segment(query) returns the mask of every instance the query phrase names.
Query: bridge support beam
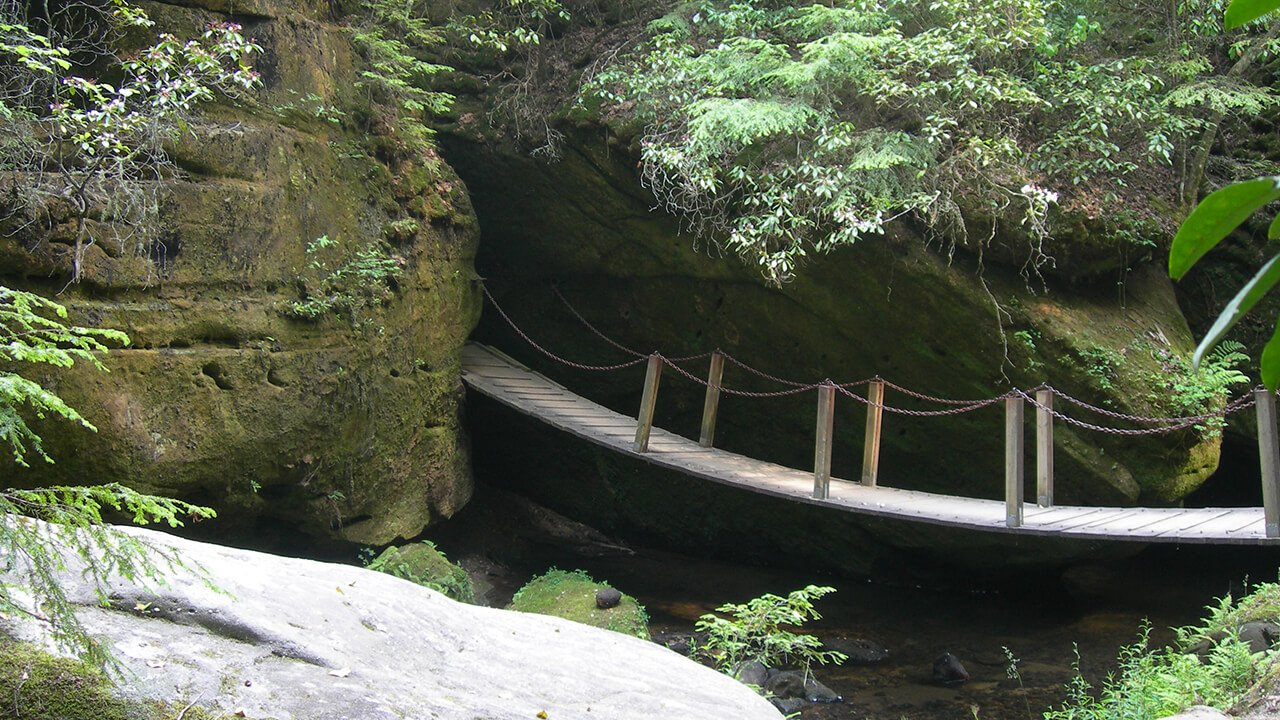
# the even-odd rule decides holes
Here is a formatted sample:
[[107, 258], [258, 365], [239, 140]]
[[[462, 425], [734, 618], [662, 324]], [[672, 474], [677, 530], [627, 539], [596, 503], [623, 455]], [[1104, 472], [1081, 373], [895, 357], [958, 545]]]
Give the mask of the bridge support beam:
[[1021, 527], [1023, 521], [1024, 441], [1023, 425], [1024, 417], [1023, 401], [1021, 397], [1005, 397], [1005, 408], [1006, 430], [1005, 434], [1006, 498], [1006, 527]]
[[818, 499], [827, 499], [829, 492], [832, 458], [833, 432], [834, 426], [835, 386], [828, 381], [818, 387], [818, 393], [814, 469], [814, 487], [813, 496]]
[[1255, 390], [1258, 426], [1258, 437], [1266, 538], [1280, 538], [1280, 438], [1277, 433], [1276, 395], [1267, 389]]
[[1037, 505], [1044, 507], [1052, 507], [1054, 502], [1054, 468], [1053, 417], [1052, 411], [1053, 391], [1046, 389], [1036, 390], [1036, 448], [1037, 470]]
[[647, 452], [650, 434], [652, 428], [657, 396], [663, 364], [663, 358], [656, 353], [649, 356], [641, 402], [637, 418], [637, 424], [634, 442], [634, 451], [640, 453]]
[[882, 417], [885, 383], [877, 379], [871, 381], [868, 386], [868, 400], [861, 484], [870, 487], [877, 486], [882, 424]]
[[706, 448], [713, 447], [725, 356], [718, 350], [711, 355], [700, 435], [699, 446]]

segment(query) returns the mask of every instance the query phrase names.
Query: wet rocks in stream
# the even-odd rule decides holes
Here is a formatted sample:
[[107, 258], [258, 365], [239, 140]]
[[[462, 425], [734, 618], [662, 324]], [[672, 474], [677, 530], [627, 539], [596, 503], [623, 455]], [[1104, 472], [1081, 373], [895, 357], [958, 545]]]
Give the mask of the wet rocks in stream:
[[769, 678], [769, 668], [757, 661], [751, 661], [741, 664], [734, 673], [734, 677], [744, 684], [763, 688]]
[[883, 663], [889, 658], [889, 652], [885, 647], [874, 641], [862, 638], [836, 637], [824, 640], [824, 649], [828, 651], [838, 651], [847, 656], [844, 663], [855, 666], [865, 666]]
[[958, 685], [965, 682], [971, 677], [959, 659], [950, 652], [945, 652], [933, 662], [932, 678], [934, 682], [946, 686]]
[[771, 669], [756, 661], [744, 662], [733, 674], [740, 682], [760, 689], [775, 707], [785, 714], [793, 713], [810, 704], [819, 703], [842, 703], [843, 697], [805, 672], [796, 670], [781, 670]]
[[[1239, 626], [1235, 637], [1241, 642], [1248, 645], [1251, 653], [1264, 652], [1273, 648], [1280, 639], [1280, 624], [1268, 621], [1252, 621]], [[1223, 632], [1218, 632], [1190, 647], [1189, 652], [1203, 657], [1208, 655], [1213, 648], [1228, 635]]]

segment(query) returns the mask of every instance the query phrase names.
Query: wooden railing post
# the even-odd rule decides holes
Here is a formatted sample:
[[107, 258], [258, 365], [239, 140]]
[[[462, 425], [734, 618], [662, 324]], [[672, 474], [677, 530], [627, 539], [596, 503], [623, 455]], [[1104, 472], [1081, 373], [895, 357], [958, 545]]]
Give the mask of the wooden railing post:
[[1006, 430], [1005, 434], [1006, 498], [1006, 527], [1021, 527], [1023, 518], [1024, 442], [1023, 431], [1023, 401], [1021, 397], [1010, 396], [1005, 399]]
[[711, 355], [701, 428], [699, 443], [700, 447], [709, 448], [713, 446], [724, 363], [724, 354], [717, 350]]
[[644, 386], [638, 416], [634, 444], [634, 450], [639, 453], [647, 452], [650, 434], [652, 427], [657, 395], [663, 363], [663, 358], [659, 354], [655, 353], [649, 356]]
[[1052, 507], [1054, 502], [1054, 454], [1052, 405], [1053, 401], [1053, 392], [1048, 389], [1036, 390], [1036, 411], [1037, 505], [1044, 507]]
[[818, 499], [826, 499], [829, 495], [834, 420], [835, 386], [828, 382], [818, 386], [818, 398], [816, 428], [814, 471], [814, 487], [813, 496]]
[[1280, 440], [1277, 435], [1276, 397], [1270, 390], [1261, 389], [1254, 391], [1257, 409], [1259, 450], [1266, 537], [1271, 538], [1280, 537]]
[[865, 486], [873, 487], [877, 485], [879, 458], [880, 451], [882, 422], [882, 415], [885, 383], [877, 379], [870, 381], [868, 388], [868, 400], [866, 426], [864, 440], [864, 451], [861, 483]]

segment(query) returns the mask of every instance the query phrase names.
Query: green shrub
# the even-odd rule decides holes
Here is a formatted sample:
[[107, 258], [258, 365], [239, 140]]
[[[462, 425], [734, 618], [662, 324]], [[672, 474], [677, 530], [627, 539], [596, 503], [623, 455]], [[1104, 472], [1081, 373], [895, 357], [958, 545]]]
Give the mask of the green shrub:
[[389, 547], [367, 564], [369, 569], [393, 575], [440, 592], [457, 601], [468, 603], [475, 603], [474, 589], [469, 577], [461, 567], [453, 563], [430, 541], [423, 541], [402, 547]]
[[[1152, 650], [1149, 643], [1149, 624], [1143, 623], [1136, 642], [1121, 649], [1118, 655], [1118, 668], [1097, 690], [1081, 675], [1077, 651], [1076, 675], [1067, 687], [1068, 699], [1061, 707], [1045, 712], [1044, 720], [1155, 720], [1175, 714], [1193, 705], [1206, 705], [1227, 711], [1275, 669], [1275, 651], [1255, 653], [1236, 637], [1240, 626], [1253, 620], [1280, 620], [1280, 583], [1260, 584], [1236, 604], [1229, 595], [1207, 608], [1210, 612], [1200, 625], [1177, 629], [1178, 646]], [[1207, 640], [1207, 652], [1191, 652], [1192, 647]]]
[[755, 661], [773, 669], [787, 663], [798, 665], [807, 670], [812, 664], [841, 663], [848, 657], [837, 651], [821, 651], [822, 643], [816, 636], [795, 632], [789, 628], [798, 628], [809, 620], [822, 618], [813, 605], [814, 601], [836, 590], [831, 587], [809, 585], [784, 597], [771, 594], [766, 594], [742, 604], [729, 603], [717, 608], [717, 612], [731, 615], [731, 619], [712, 614], [702, 615], [695, 627], [697, 631], [707, 633], [707, 638], [698, 649], [700, 655], [714, 659], [723, 672], [732, 673], [743, 663]]

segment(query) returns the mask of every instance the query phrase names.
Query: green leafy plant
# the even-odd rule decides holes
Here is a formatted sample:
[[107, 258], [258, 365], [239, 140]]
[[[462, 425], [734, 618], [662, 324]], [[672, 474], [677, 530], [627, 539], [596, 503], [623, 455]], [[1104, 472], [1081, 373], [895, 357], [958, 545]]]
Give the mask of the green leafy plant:
[[1092, 378], [1101, 390], [1109, 390], [1113, 387], [1117, 371], [1122, 365], [1124, 361], [1124, 356], [1115, 350], [1093, 345], [1076, 350], [1080, 365], [1085, 374]]
[[[1209, 353], [1208, 357], [1197, 367], [1184, 357], [1163, 348], [1156, 350], [1157, 359], [1162, 363], [1162, 372], [1150, 379], [1167, 392], [1159, 399], [1167, 401], [1175, 412], [1184, 415], [1207, 415], [1219, 408], [1230, 395], [1233, 386], [1249, 384], [1249, 376], [1235, 368], [1248, 360], [1242, 344], [1229, 340], [1223, 342]], [[1196, 427], [1207, 437], [1217, 437], [1225, 425], [1225, 418], [1212, 417]]]
[[766, 594], [742, 604], [727, 603], [715, 611], [731, 617], [709, 614], [702, 615], [695, 627], [698, 632], [706, 634], [706, 639], [697, 650], [701, 656], [713, 658], [722, 671], [732, 673], [743, 663], [757, 661], [768, 667], [776, 668], [788, 663], [799, 665], [807, 672], [812, 664], [842, 663], [848, 656], [836, 651], [823, 651], [821, 641], [815, 636], [792, 631], [809, 621], [822, 618], [812, 604], [818, 599], [836, 590], [831, 587], [810, 585], [783, 596]]
[[1192, 705], [1207, 705], [1224, 710], [1231, 708], [1276, 670], [1275, 651], [1254, 653], [1237, 637], [1241, 626], [1252, 621], [1280, 619], [1280, 583], [1258, 583], [1237, 601], [1229, 593], [1206, 607], [1206, 614], [1199, 624], [1175, 629], [1176, 646], [1155, 650], [1149, 644], [1149, 624], [1142, 625], [1136, 642], [1121, 649], [1118, 658], [1118, 670], [1109, 676], [1100, 688], [1093, 688], [1080, 673], [1080, 653], [1076, 653], [1076, 675], [1068, 686], [1068, 699], [1062, 706], [1044, 714], [1045, 720], [1153, 720], [1175, 714]]
[[[1206, 196], [1194, 209], [1180, 227], [1171, 247], [1168, 266], [1170, 278], [1180, 279], [1205, 255], [1256, 212], [1280, 198], [1280, 175], [1230, 184]], [[1264, 264], [1227, 304], [1195, 350], [1192, 363], [1198, 367], [1211, 348], [1280, 281], [1280, 254], [1276, 254]], [[1235, 28], [1263, 17], [1280, 7], [1276, 0], [1232, 0], [1225, 14], [1225, 27]], [[1266, 387], [1273, 392], [1280, 388], [1280, 321], [1277, 321], [1274, 333], [1263, 349], [1260, 361], [1261, 377]], [[1280, 239], [1280, 214], [1270, 223], [1267, 233], [1269, 240]]]
[[362, 311], [385, 304], [393, 297], [397, 279], [401, 276], [403, 260], [390, 255], [382, 243], [375, 242], [359, 250], [349, 259], [339, 265], [327, 258], [337, 243], [325, 235], [307, 244], [306, 253], [313, 258], [308, 267], [309, 273], [298, 278], [303, 288], [304, 299], [290, 303], [287, 309], [288, 314], [304, 319], [316, 319], [329, 313], [345, 315], [354, 323], [358, 322]]
[[1208, 612], [1199, 624], [1174, 629], [1180, 647], [1190, 649], [1205, 641], [1212, 641], [1217, 638], [1237, 631], [1244, 624], [1256, 621], [1275, 621], [1280, 619], [1280, 582], [1263, 582], [1252, 586], [1245, 595], [1237, 600], [1229, 593], [1204, 608]]
[[291, 99], [283, 103], [273, 106], [273, 111], [278, 115], [287, 120], [319, 120], [333, 124], [340, 124], [346, 113], [333, 104], [325, 102], [324, 98], [314, 93], [309, 93], [302, 95], [293, 90], [288, 90]]
[[1118, 668], [1094, 694], [1094, 689], [1080, 672], [1078, 650], [1076, 658], [1076, 675], [1067, 687], [1068, 698], [1063, 705], [1044, 714], [1045, 720], [1154, 720], [1175, 714], [1193, 705], [1206, 705], [1225, 710], [1235, 704], [1262, 675], [1269, 661], [1250, 652], [1249, 646], [1232, 635], [1220, 639], [1204, 658], [1173, 648], [1151, 649], [1149, 639], [1150, 627], [1145, 622], [1140, 629], [1137, 641], [1121, 649], [1117, 657]]
[[495, 9], [451, 20], [448, 26], [449, 32], [475, 46], [504, 53], [513, 48], [538, 44], [549, 34], [553, 22], [568, 23], [571, 15], [559, 0], [501, 0]]

